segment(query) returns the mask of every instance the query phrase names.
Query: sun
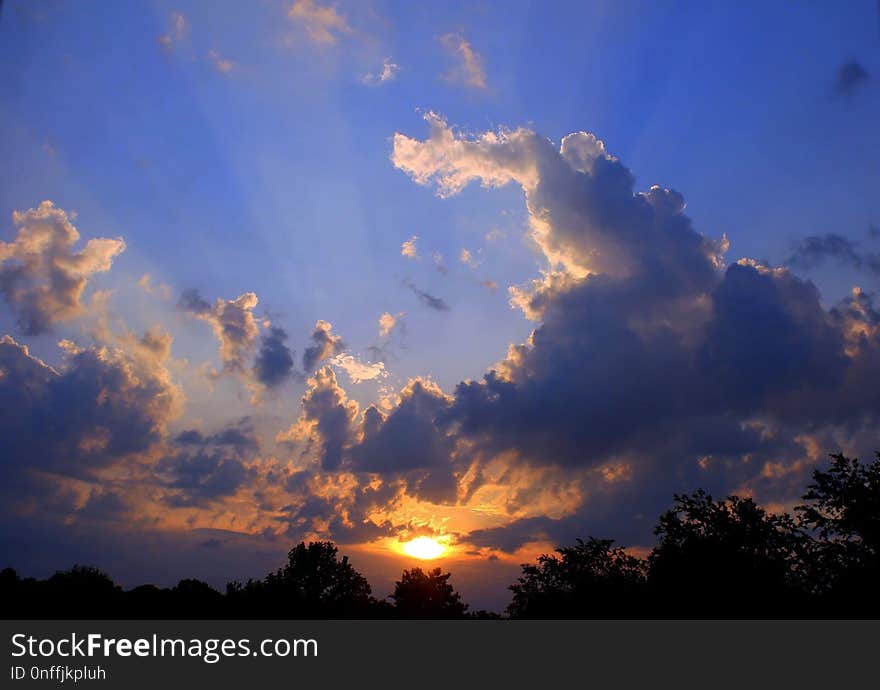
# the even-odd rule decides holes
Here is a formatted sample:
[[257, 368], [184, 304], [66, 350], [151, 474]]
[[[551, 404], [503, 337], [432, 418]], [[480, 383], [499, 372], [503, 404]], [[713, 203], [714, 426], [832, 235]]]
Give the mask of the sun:
[[439, 557], [447, 550], [446, 546], [435, 539], [423, 535], [403, 544], [402, 550], [408, 555], [423, 560], [431, 560]]

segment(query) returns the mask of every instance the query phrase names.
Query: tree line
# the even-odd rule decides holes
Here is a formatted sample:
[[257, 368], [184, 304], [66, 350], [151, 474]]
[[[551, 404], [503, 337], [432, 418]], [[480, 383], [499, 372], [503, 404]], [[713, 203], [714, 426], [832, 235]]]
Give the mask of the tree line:
[[[816, 471], [794, 514], [769, 512], [749, 498], [731, 496], [718, 501], [702, 490], [675, 496], [672, 507], [660, 516], [655, 529], [657, 544], [645, 558], [637, 557], [610, 539], [590, 537], [523, 565], [505, 613], [509, 618], [778, 617], [880, 617], [880, 452], [870, 465], [835, 453], [828, 468]], [[10, 567], [0, 572], [0, 600], [4, 601], [4, 618], [140, 618], [151, 619], [224, 618], [499, 618], [497, 613], [470, 610], [450, 582], [451, 575], [438, 568], [404, 570], [388, 598], [376, 599], [368, 582], [330, 542], [300, 543], [289, 552], [287, 564], [262, 579], [228, 583], [223, 593], [196, 579], [183, 579], [173, 589], [144, 585], [125, 591], [106, 574], [93, 567], [75, 566], [43, 580], [19, 577]]]

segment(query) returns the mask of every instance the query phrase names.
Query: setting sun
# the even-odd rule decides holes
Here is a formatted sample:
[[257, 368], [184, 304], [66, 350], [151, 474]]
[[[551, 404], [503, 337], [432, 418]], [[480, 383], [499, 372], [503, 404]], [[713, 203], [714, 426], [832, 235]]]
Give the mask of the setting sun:
[[433, 559], [439, 557], [446, 551], [446, 547], [438, 541], [432, 538], [431, 537], [418, 537], [408, 542], [403, 545], [403, 550], [406, 554], [420, 559], [427, 560]]

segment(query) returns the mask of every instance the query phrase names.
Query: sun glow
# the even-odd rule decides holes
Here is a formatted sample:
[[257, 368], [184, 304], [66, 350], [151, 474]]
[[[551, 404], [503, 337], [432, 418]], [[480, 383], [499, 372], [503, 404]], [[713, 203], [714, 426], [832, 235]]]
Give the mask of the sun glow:
[[430, 537], [422, 536], [405, 543], [402, 548], [403, 552], [410, 556], [424, 560], [428, 560], [437, 558], [444, 554], [447, 549], [445, 545]]

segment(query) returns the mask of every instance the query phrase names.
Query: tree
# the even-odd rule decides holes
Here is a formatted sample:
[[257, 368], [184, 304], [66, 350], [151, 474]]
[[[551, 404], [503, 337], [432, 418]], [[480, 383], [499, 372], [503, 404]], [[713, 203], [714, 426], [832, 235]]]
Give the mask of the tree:
[[451, 573], [443, 573], [439, 567], [426, 572], [419, 568], [404, 570], [401, 579], [395, 583], [395, 588], [390, 597], [394, 602], [395, 615], [400, 618], [436, 619], [457, 618], [464, 618], [468, 605], [462, 602], [460, 594], [448, 583]]
[[655, 531], [660, 540], [649, 556], [648, 582], [652, 597], [662, 613], [678, 616], [756, 615], [761, 616], [785, 614], [795, 610], [800, 597], [801, 561], [808, 539], [789, 515], [768, 513], [750, 499], [732, 496], [718, 502], [701, 489], [690, 495], [676, 495], [674, 507], [661, 516]]
[[55, 616], [76, 618], [83, 617], [99, 617], [114, 618], [119, 616], [119, 604], [122, 598], [122, 590], [106, 573], [96, 567], [75, 565], [71, 569], [57, 572], [46, 581], [44, 586], [45, 596], [40, 598], [47, 611], [56, 611]]
[[590, 538], [585, 542], [579, 538], [575, 546], [556, 548], [556, 555], [541, 555], [535, 564], [524, 564], [518, 582], [510, 587], [514, 598], [506, 609], [512, 618], [565, 618], [616, 617], [636, 615], [642, 602], [645, 580], [645, 565], [643, 561], [629, 554], [621, 547], [613, 547], [613, 540]]
[[337, 548], [331, 541], [300, 543], [289, 551], [287, 564], [261, 581], [250, 581], [245, 585], [230, 583], [227, 587], [227, 597], [236, 600], [239, 609], [267, 617], [316, 618], [362, 617], [370, 615], [375, 603], [368, 581], [353, 568], [347, 557], [337, 558]]
[[828, 470], [814, 470], [813, 480], [803, 497], [804, 503], [796, 507], [801, 525], [820, 537], [813, 544], [810, 560], [813, 590], [821, 599], [825, 610], [838, 614], [863, 616], [880, 613], [880, 595], [877, 585], [880, 580], [880, 452], [871, 464], [867, 465], [838, 453], [831, 455], [832, 461]]

